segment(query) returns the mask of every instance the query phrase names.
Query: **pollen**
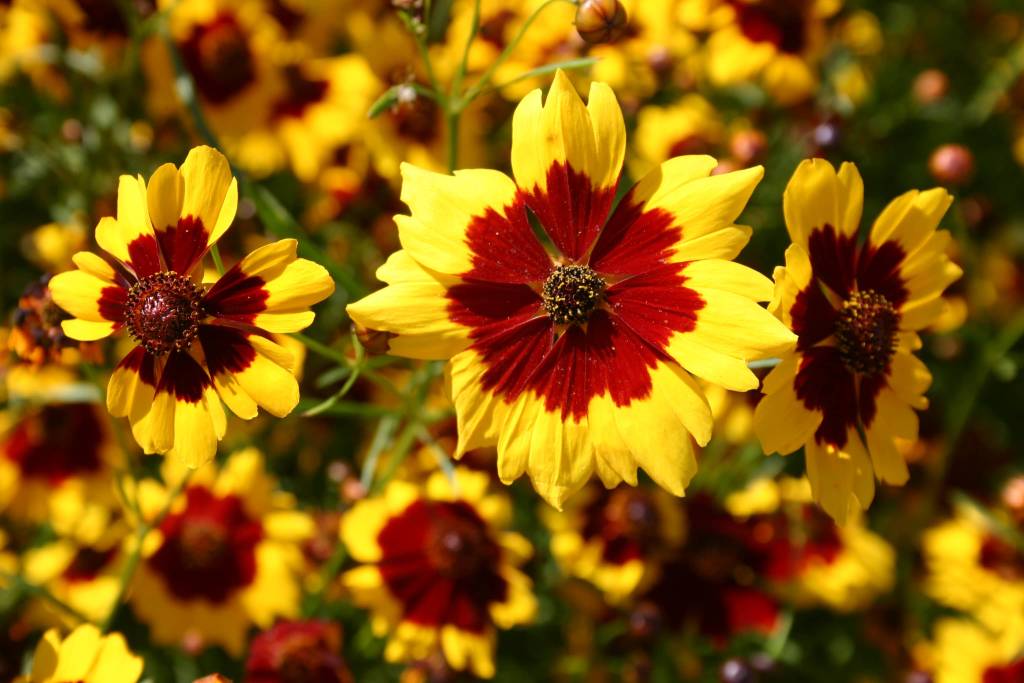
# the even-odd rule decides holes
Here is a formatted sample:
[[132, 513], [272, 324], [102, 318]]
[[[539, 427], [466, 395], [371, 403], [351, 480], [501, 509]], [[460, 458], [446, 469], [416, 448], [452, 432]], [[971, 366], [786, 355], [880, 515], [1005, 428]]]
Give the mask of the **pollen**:
[[840, 357], [850, 371], [868, 376], [876, 375], [886, 369], [896, 348], [896, 337], [900, 318], [898, 312], [884, 296], [872, 290], [867, 290], [853, 293], [844, 303], [839, 315], [835, 332]]
[[188, 348], [198, 333], [200, 322], [203, 318], [202, 291], [188, 277], [172, 272], [160, 272], [142, 279], [129, 290], [126, 305], [126, 325], [130, 335], [151, 354], [159, 356], [175, 350], [180, 351]]
[[556, 324], [585, 324], [592, 313], [600, 303], [604, 295], [606, 283], [594, 270], [584, 265], [562, 265], [557, 267], [544, 283], [542, 290], [544, 309]]

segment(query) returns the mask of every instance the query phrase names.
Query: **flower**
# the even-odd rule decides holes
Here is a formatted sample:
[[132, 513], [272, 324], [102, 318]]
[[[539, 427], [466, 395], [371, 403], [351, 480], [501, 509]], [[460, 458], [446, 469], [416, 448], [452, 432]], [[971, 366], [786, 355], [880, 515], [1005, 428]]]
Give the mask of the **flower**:
[[931, 597], [944, 605], [971, 613], [984, 626], [997, 634], [1016, 629], [1024, 635], [1024, 552], [994, 533], [982, 518], [966, 509], [960, 508], [953, 518], [938, 524], [926, 531], [922, 538], [922, 551], [927, 571], [924, 589]]
[[745, 488], [728, 496], [725, 502], [727, 509], [749, 529], [749, 546], [760, 558], [757, 574], [772, 585], [773, 590], [792, 604], [803, 607], [823, 605], [837, 612], [848, 612], [866, 607], [877, 597], [891, 589], [894, 581], [895, 553], [888, 543], [865, 526], [859, 517], [842, 527], [837, 526], [821, 509], [812, 505], [810, 488], [806, 479], [783, 478], [779, 481], [759, 478]]
[[899, 486], [908, 479], [907, 465], [897, 449], [896, 439], [915, 440], [918, 430], [917, 410], [928, 406], [923, 394], [930, 384], [929, 370], [911, 353], [921, 345], [917, 332], [932, 323], [944, 310], [942, 291], [962, 273], [945, 254], [951, 235], [935, 229], [952, 200], [946, 190], [909, 191], [891, 202], [876, 220], [866, 241], [859, 247], [857, 237], [863, 202], [863, 183], [854, 165], [844, 164], [838, 174], [827, 161], [817, 159], [801, 162], [783, 195], [786, 224], [793, 243], [786, 251], [786, 268], [776, 268], [776, 293], [771, 307], [800, 337], [795, 349], [781, 355], [781, 363], [763, 380], [764, 397], [755, 411], [755, 430], [766, 452], [790, 453], [804, 445], [807, 471], [814, 499], [836, 520], [843, 524], [851, 509], [866, 509], [874, 496], [874, 478]]
[[130, 652], [122, 635], [118, 633], [103, 635], [98, 628], [89, 623], [78, 627], [62, 640], [55, 628], [46, 632], [36, 648], [31, 674], [15, 679], [15, 683], [64, 683], [71, 681], [82, 683], [137, 683], [142, 673], [144, 660]]
[[629, 488], [620, 487], [610, 491], [591, 485], [569, 502], [564, 513], [546, 507], [541, 516], [552, 532], [551, 549], [563, 571], [594, 583], [614, 603], [621, 602], [638, 590], [642, 590], [658, 577], [661, 563], [684, 542], [685, 534], [685, 518], [678, 500], [659, 489], [648, 487]]
[[114, 505], [110, 464], [117, 462], [117, 448], [97, 406], [85, 403], [58, 403], [29, 410], [7, 425], [3, 425], [6, 415], [0, 416], [0, 441], [0, 510], [12, 519], [33, 523], [48, 521], [62, 533], [71, 533], [74, 528], [87, 527], [90, 538], [105, 524], [110, 506]]
[[[219, 473], [211, 463], [196, 471], [183, 490], [172, 502], [170, 512], [142, 544], [144, 558], [133, 581], [131, 600], [136, 615], [149, 626], [152, 639], [160, 644], [221, 645], [236, 658], [243, 653], [250, 625], [269, 628], [277, 617], [297, 617], [301, 594], [299, 576], [304, 564], [301, 545], [315, 533], [311, 517], [296, 510], [292, 496], [276, 491], [276, 481], [264, 471], [262, 454], [251, 448], [231, 455]], [[147, 519], [168, 503], [169, 492], [148, 480], [139, 486], [139, 505]], [[165, 486], [172, 487], [180, 483], [185, 473], [172, 459], [164, 461]]]
[[96, 229], [96, 241], [113, 259], [109, 261], [86, 251], [73, 256], [78, 269], [54, 276], [49, 285], [54, 301], [76, 318], [62, 322], [63, 331], [74, 340], [97, 340], [125, 328], [138, 345], [119, 362], [108, 384], [107, 407], [113, 416], [129, 418], [135, 438], [147, 453], [174, 453], [194, 468], [212, 458], [227, 426], [221, 399], [239, 418], [253, 419], [258, 406], [279, 417], [289, 414], [299, 397], [292, 352], [269, 338], [271, 333], [295, 332], [310, 325], [314, 316], [307, 308], [330, 295], [334, 283], [322, 266], [296, 257], [297, 241], [281, 240], [256, 249], [207, 288], [201, 281], [203, 257], [231, 225], [237, 205], [237, 187], [225, 157], [210, 147], [193, 148], [180, 170], [170, 163], [158, 168], [147, 186], [141, 177], [121, 176], [119, 188], [117, 218], [102, 218]]
[[825, 21], [839, 10], [842, 4], [841, 0], [685, 0], [680, 5], [680, 15], [685, 25], [693, 30], [711, 29], [712, 33], [707, 42], [707, 72], [713, 84], [727, 86], [758, 78], [775, 100], [784, 105], [796, 104], [813, 93], [818, 83], [817, 66], [826, 45]]
[[1020, 655], [1024, 642], [1024, 633], [1009, 634], [997, 636], [985, 630], [983, 626], [966, 619], [945, 618], [938, 621], [934, 628], [934, 640], [930, 654], [935, 683], [1014, 683], [1024, 679], [1024, 658]]
[[453, 669], [467, 670], [480, 677], [494, 676], [493, 652], [496, 628], [508, 628], [531, 621], [537, 608], [528, 577], [515, 567], [525, 562], [533, 551], [525, 538], [508, 530], [512, 511], [506, 497], [488, 492], [488, 476], [458, 467], [452, 484], [442, 472], [436, 472], [422, 488], [404, 481], [392, 481], [382, 495], [358, 502], [342, 519], [341, 538], [360, 565], [341, 577], [356, 604], [373, 610], [372, 626], [377, 635], [390, 635], [384, 654], [388, 661], [422, 660], [440, 651]]
[[353, 679], [341, 654], [342, 642], [341, 628], [339, 624], [323, 621], [311, 620], [307, 621], [282, 621], [253, 639], [246, 665], [245, 680], [251, 683], [288, 683], [292, 681], [315, 681], [319, 683], [352, 683]]
[[[680, 496], [696, 469], [691, 435], [702, 445], [710, 438], [711, 412], [690, 372], [734, 390], [748, 390], [758, 384], [745, 362], [781, 352], [793, 344], [793, 335], [755, 301], [770, 298], [770, 282], [756, 272], [730, 261], [748, 241], [751, 229], [733, 225], [762, 174], [760, 167], [708, 178], [717, 161], [707, 156], [678, 157], [659, 166], [632, 188], [612, 212], [626, 141], [622, 114], [609, 87], [593, 83], [587, 107], [560, 70], [543, 106], [539, 89], [519, 104], [513, 119], [512, 165], [516, 181], [493, 170], [467, 170], [444, 176], [404, 164], [402, 197], [413, 215], [396, 217], [402, 247], [376, 273], [389, 286], [347, 307], [352, 318], [366, 328], [390, 333], [390, 352], [414, 358], [447, 359], [460, 436], [456, 453], [497, 444], [499, 476], [507, 484], [527, 471], [538, 492], [557, 508], [596, 471], [609, 488], [624, 480], [635, 486], [638, 465], [673, 494]], [[540, 240], [531, 227], [528, 209], [546, 233]]]

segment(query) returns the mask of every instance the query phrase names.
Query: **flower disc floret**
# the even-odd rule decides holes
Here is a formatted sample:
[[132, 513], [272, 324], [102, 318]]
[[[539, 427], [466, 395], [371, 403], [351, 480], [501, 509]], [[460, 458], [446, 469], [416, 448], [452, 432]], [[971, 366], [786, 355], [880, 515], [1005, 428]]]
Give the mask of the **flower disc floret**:
[[542, 291], [544, 308], [555, 324], [582, 324], [587, 322], [591, 314], [598, 306], [603, 299], [606, 283], [594, 270], [585, 265], [559, 265], [544, 283]]
[[173, 272], [160, 272], [141, 279], [129, 289], [126, 304], [126, 325], [131, 336], [151, 354], [159, 356], [174, 350], [182, 351], [188, 348], [199, 332], [200, 322], [203, 318], [202, 291], [186, 276]]
[[850, 371], [869, 376], [875, 375], [888, 367], [891, 358], [895, 351], [900, 318], [895, 308], [883, 295], [871, 290], [854, 292], [844, 303], [838, 317], [835, 331], [840, 357]]

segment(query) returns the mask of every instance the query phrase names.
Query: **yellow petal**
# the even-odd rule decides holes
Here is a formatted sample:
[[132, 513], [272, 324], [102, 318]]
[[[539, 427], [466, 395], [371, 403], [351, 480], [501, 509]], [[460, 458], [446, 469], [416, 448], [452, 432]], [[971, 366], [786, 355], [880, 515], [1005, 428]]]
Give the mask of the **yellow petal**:
[[75, 317], [94, 322], [119, 322], [123, 315], [123, 306], [128, 293], [122, 288], [105, 281], [83, 270], [73, 270], [55, 275], [49, 282], [49, 287], [55, 303]]
[[157, 168], [151, 177], [147, 189], [147, 204], [152, 223], [156, 230], [163, 231], [170, 227], [176, 227], [182, 211], [185, 190], [184, 179], [174, 164], [166, 163]]
[[181, 217], [198, 217], [208, 234], [207, 244], [213, 244], [232, 223], [237, 206], [237, 184], [233, 177], [227, 160], [218, 150], [205, 146], [198, 146], [190, 151], [180, 170], [184, 185], [182, 200]]
[[783, 199], [783, 205], [786, 224], [792, 241], [806, 249], [810, 233], [830, 225], [838, 232], [843, 224], [840, 220], [840, 197], [841, 187], [834, 167], [827, 160], [817, 158], [801, 161], [786, 187]]

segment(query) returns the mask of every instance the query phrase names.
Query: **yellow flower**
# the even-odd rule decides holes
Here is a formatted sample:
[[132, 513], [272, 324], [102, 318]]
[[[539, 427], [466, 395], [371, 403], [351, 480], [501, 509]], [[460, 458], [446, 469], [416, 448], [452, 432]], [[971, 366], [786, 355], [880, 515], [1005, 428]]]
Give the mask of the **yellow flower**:
[[658, 577], [661, 563], [683, 544], [685, 536], [685, 522], [683, 510], [678, 500], [659, 489], [648, 487], [629, 488], [621, 487], [608, 491], [596, 486], [591, 486], [569, 501], [564, 514], [547, 507], [542, 512], [542, 518], [552, 533], [551, 550], [563, 571], [593, 583], [614, 603], [620, 602], [651, 585]]
[[[611, 212], [625, 152], [625, 125], [611, 89], [594, 83], [586, 107], [561, 70], [544, 103], [538, 89], [520, 103], [513, 118], [512, 163], [515, 180], [492, 170], [464, 170], [450, 177], [404, 164], [402, 197], [413, 215], [396, 217], [402, 246], [377, 273], [389, 286], [348, 307], [351, 318], [368, 329], [388, 332], [390, 352], [412, 358], [450, 359], [451, 390], [459, 423], [458, 456], [473, 448], [497, 445], [499, 475], [506, 484], [527, 472], [539, 493], [557, 508], [596, 472], [609, 488], [624, 480], [635, 486], [638, 465], [673, 494], [680, 496], [696, 469], [693, 442], [707, 443], [712, 423], [709, 405], [691, 373], [741, 392], [758, 386], [746, 361], [784, 352], [795, 337], [756, 301], [771, 298], [768, 278], [731, 261], [748, 241], [751, 229], [733, 225], [763, 173], [761, 167], [709, 177], [718, 162], [704, 155], [670, 159], [643, 178]], [[537, 239], [526, 210], [538, 218], [546, 236]]]
[[923, 535], [922, 548], [927, 571], [925, 591], [941, 604], [973, 614], [986, 628], [996, 633], [1014, 630], [1024, 633], [1024, 554], [992, 532], [981, 518], [965, 509], [960, 509], [953, 518], [930, 529]]
[[121, 176], [116, 218], [104, 217], [96, 228], [96, 241], [114, 260], [114, 264], [88, 251], [73, 256], [78, 269], [56, 275], [49, 284], [55, 302], [76, 317], [61, 324], [69, 338], [94, 341], [125, 328], [138, 344], [117, 366], [108, 385], [107, 408], [115, 417], [128, 417], [136, 440], [147, 453], [174, 453], [194, 468], [211, 459], [227, 427], [221, 399], [241, 419], [255, 418], [258, 406], [279, 417], [289, 414], [300, 398], [292, 353], [269, 338], [271, 333], [295, 332], [311, 325], [314, 315], [308, 308], [333, 292], [333, 281], [321, 266], [296, 257], [296, 240], [282, 240], [256, 249], [209, 287], [201, 282], [203, 257], [232, 224], [238, 200], [237, 188], [226, 159], [210, 147], [193, 148], [180, 170], [170, 163], [159, 167], [147, 185], [141, 177]]
[[701, 154], [710, 152], [723, 141], [724, 127], [717, 111], [706, 99], [696, 94], [689, 94], [667, 107], [652, 105], [642, 108], [638, 113], [634, 144], [636, 154], [628, 166], [635, 177], [640, 177], [670, 158], [688, 154]]
[[786, 251], [786, 266], [775, 269], [776, 289], [772, 308], [799, 336], [796, 348], [781, 355], [781, 362], [763, 381], [764, 398], [755, 411], [755, 429], [766, 453], [790, 453], [803, 446], [814, 499], [841, 524], [852, 509], [866, 509], [874, 496], [875, 479], [901, 486], [909, 477], [906, 464], [897, 447], [897, 439], [915, 440], [919, 423], [914, 409], [928, 406], [923, 394], [930, 384], [930, 372], [912, 353], [921, 346], [917, 332], [931, 324], [946, 308], [941, 292], [962, 273], [945, 254], [951, 235], [935, 229], [953, 199], [942, 189], [906, 192], [888, 205], [875, 222], [863, 246], [857, 238], [863, 203], [863, 183], [854, 165], [845, 163], [838, 173], [826, 160], [804, 160], [790, 181], [783, 200], [787, 226], [793, 244]]
[[440, 652], [454, 670], [467, 670], [480, 677], [494, 676], [493, 653], [497, 628], [508, 628], [531, 621], [537, 608], [528, 577], [516, 568], [528, 559], [533, 550], [526, 538], [507, 530], [511, 522], [511, 508], [506, 496], [488, 493], [488, 476], [458, 467], [453, 486], [442, 472], [435, 473], [422, 488], [403, 481], [392, 481], [383, 494], [357, 503], [342, 519], [341, 538], [361, 566], [344, 573], [342, 580], [357, 604], [372, 610], [372, 628], [379, 636], [389, 636], [384, 658], [394, 662], [421, 660]]
[[709, 29], [713, 31], [707, 42], [707, 72], [713, 84], [726, 86], [758, 79], [775, 100], [784, 105], [794, 104], [813, 94], [818, 82], [817, 66], [826, 43], [825, 20], [837, 12], [842, 0], [683, 0], [679, 10], [683, 23], [693, 30]]
[[985, 630], [983, 626], [966, 619], [945, 618], [937, 622], [934, 629], [934, 640], [927, 658], [931, 660], [931, 669], [936, 683], [1012, 683], [1024, 679], [1024, 658], [1020, 655], [1024, 646], [1024, 632], [1020, 632], [997, 636]]
[[759, 478], [742, 490], [729, 495], [726, 501], [727, 510], [751, 526], [753, 538], [764, 545], [767, 561], [761, 569], [763, 576], [773, 582], [774, 590], [796, 605], [806, 607], [823, 605], [835, 611], [846, 612], [865, 608], [879, 596], [891, 590], [894, 581], [895, 551], [885, 540], [867, 528], [859, 515], [848, 524], [839, 528], [818, 508], [812, 506], [810, 487], [806, 479], [783, 478], [779, 481]]
[[[300, 544], [315, 533], [312, 518], [295, 509], [295, 498], [276, 490], [276, 481], [265, 472], [261, 453], [251, 449], [232, 454], [219, 473], [211, 463], [197, 471], [173, 503], [167, 518], [143, 541], [143, 560], [133, 581], [131, 602], [138, 617], [149, 626], [153, 641], [163, 644], [221, 645], [236, 658], [243, 653], [251, 625], [268, 629], [278, 617], [297, 618], [301, 595], [299, 575], [304, 565]], [[180, 466], [168, 459], [164, 465], [165, 489], [147, 479], [138, 488], [138, 501], [145, 517], [151, 517], [167, 503], [169, 492], [185, 474]]]
[[15, 683], [65, 683], [72, 681], [79, 683], [135, 683], [140, 679], [144, 661], [129, 650], [123, 636], [117, 633], [103, 635], [94, 625], [81, 625], [62, 640], [55, 629], [46, 632], [36, 648], [31, 673], [15, 679]]

